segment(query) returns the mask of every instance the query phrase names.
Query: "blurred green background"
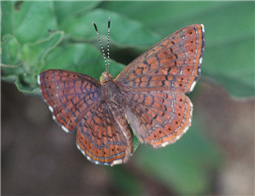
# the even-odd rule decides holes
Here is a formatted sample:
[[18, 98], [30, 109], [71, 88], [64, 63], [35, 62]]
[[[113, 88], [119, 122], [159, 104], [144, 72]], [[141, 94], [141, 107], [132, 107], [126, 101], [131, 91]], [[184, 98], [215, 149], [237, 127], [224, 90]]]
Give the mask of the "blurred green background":
[[[70, 2], [52, 1], [40, 2], [24, 1], [14, 2], [1, 1], [1, 72], [2, 86], [1, 90], [2, 130], [2, 194], [29, 195], [39, 194], [82, 195], [98, 194], [103, 195], [165, 195], [188, 194], [198, 195], [207, 194], [254, 194], [254, 96], [255, 92], [254, 71], [254, 2], [130, 2], [104, 1]], [[165, 37], [183, 27], [197, 23], [205, 24], [205, 48], [202, 69], [202, 76], [193, 92], [189, 95], [194, 105], [194, 115], [191, 128], [177, 143], [161, 149], [154, 150], [144, 144], [140, 145], [128, 164], [111, 167], [97, 166], [87, 161], [75, 146], [75, 134], [70, 135], [63, 132], [53, 121], [47, 107], [39, 96], [39, 91], [36, 77], [42, 71], [52, 68], [64, 69], [83, 73], [98, 79], [105, 69], [104, 62], [92, 22], [96, 22], [104, 46], [106, 46], [108, 17], [111, 17], [110, 51], [111, 61], [110, 72], [115, 76], [130, 62], [140, 54]]]

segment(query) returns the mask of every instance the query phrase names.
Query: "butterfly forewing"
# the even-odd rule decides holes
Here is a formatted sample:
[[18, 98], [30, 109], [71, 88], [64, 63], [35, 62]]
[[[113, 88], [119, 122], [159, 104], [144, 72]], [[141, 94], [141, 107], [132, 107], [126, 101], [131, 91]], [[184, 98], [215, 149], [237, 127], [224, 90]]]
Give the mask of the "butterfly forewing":
[[134, 91], [166, 90], [185, 92], [191, 92], [200, 75], [200, 68], [202, 60], [204, 44], [204, 34], [203, 25], [190, 25], [170, 35], [155, 45], [133, 61], [120, 73], [116, 79], [122, 83], [127, 89]]
[[67, 132], [73, 131], [83, 115], [96, 105], [96, 103], [101, 100], [100, 83], [96, 80], [86, 75], [81, 74], [69, 71], [57, 70], [48, 70], [41, 73], [38, 77], [38, 82], [40, 85], [42, 95], [45, 101], [48, 105], [53, 114], [53, 118], [56, 122], [60, 124], [63, 129]]

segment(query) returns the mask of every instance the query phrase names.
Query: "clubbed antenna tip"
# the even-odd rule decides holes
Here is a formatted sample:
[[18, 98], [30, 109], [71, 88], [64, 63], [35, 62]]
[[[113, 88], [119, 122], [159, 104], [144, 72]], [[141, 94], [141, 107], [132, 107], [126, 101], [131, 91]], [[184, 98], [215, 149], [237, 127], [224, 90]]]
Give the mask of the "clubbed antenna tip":
[[108, 28], [110, 28], [110, 22], [111, 20], [109, 16], [108, 21]]
[[100, 38], [96, 24], [93, 22], [91, 23], [93, 24], [96, 31], [97, 36], [99, 41], [102, 53], [105, 61], [106, 71], [108, 74], [109, 72], [110, 63], [109, 60], [110, 62], [109, 55], [109, 42], [110, 26], [110, 16], [108, 19], [108, 32], [107, 47], [107, 57], [108, 61], [107, 63], [106, 57], [103, 46], [101, 40], [101, 38]]
[[110, 56], [109, 58], [110, 54], [109, 48], [110, 46], [108, 45], [110, 45], [109, 41], [110, 31], [110, 16], [108, 19], [108, 31], [107, 46], [107, 58], [108, 56], [107, 68], [108, 72], [110, 68]]
[[96, 25], [93, 21], [92, 24], [93, 24], [96, 31], [97, 33], [98, 31], [98, 30]]

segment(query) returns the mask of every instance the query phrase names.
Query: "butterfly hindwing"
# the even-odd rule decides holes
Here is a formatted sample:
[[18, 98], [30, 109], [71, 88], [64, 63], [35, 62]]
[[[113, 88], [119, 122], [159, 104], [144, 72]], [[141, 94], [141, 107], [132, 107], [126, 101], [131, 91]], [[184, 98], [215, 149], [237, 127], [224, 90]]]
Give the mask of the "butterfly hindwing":
[[101, 102], [98, 106], [94, 108], [89, 111], [82, 117], [81, 121], [77, 127], [77, 146], [86, 157], [93, 162], [97, 164], [112, 165], [119, 164], [127, 161], [132, 153], [133, 149], [131, 135], [128, 125], [123, 113], [116, 111], [119, 114], [114, 114], [109, 108], [105, 102]]
[[128, 105], [125, 111], [128, 120], [134, 132], [138, 137], [140, 141], [150, 144], [152, 147], [157, 148], [163, 147], [168, 144], [173, 143], [183, 135], [187, 130], [191, 124], [192, 113], [193, 107], [191, 102], [189, 98], [185, 95], [183, 93], [166, 91], [151, 91], [149, 92], [131, 92], [127, 95]]

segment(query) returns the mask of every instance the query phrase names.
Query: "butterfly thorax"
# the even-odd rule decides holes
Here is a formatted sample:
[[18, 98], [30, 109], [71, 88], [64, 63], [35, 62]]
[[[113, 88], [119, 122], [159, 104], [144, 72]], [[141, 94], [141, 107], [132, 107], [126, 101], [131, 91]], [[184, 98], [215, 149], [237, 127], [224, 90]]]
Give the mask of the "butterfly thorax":
[[107, 81], [112, 80], [113, 80], [113, 76], [109, 73], [108, 74], [105, 70], [105, 72], [103, 72], [100, 78], [100, 82], [103, 86]]
[[[101, 87], [102, 99], [106, 102], [108, 106], [113, 104], [113, 105], [117, 106], [121, 106], [125, 103], [122, 102], [124, 102], [121, 91], [119, 87], [113, 79], [109, 78], [108, 79], [108, 80], [101, 82]], [[103, 77], [102, 75], [101, 77]]]

